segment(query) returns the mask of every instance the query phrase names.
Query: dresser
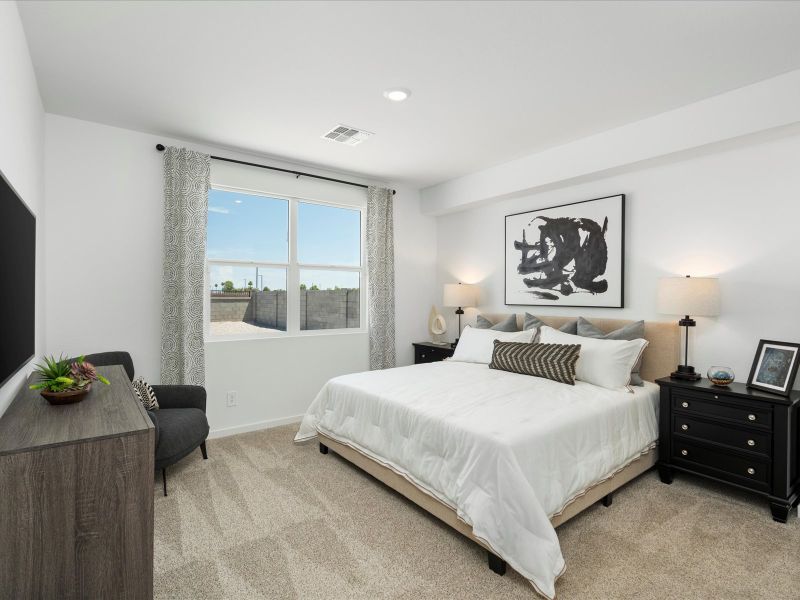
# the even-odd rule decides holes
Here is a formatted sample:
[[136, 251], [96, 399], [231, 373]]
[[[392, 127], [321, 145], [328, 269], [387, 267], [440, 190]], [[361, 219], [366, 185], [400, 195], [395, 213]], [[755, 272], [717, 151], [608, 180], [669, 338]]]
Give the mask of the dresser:
[[687, 472], [752, 491], [765, 497], [769, 502], [774, 520], [785, 523], [793, 505], [797, 502], [800, 488], [798, 432], [800, 428], [800, 391], [784, 397], [750, 389], [738, 382], [726, 387], [717, 387], [705, 379], [693, 383], [664, 377], [656, 381], [660, 387], [660, 441], [658, 466], [661, 479], [664, 483], [672, 483], [674, 472]]
[[0, 597], [17, 599], [84, 598], [151, 599], [153, 592], [153, 523], [154, 429], [121, 366], [97, 367], [111, 382], [110, 387], [94, 382], [90, 393], [79, 403], [53, 407], [35, 391], [23, 389], [0, 419], [0, 489], [3, 495], [0, 510], [0, 538], [4, 549], [0, 563]]
[[454, 349], [449, 345], [435, 344], [431, 342], [418, 342], [413, 344], [415, 355], [415, 364], [427, 363], [441, 361], [453, 355]]

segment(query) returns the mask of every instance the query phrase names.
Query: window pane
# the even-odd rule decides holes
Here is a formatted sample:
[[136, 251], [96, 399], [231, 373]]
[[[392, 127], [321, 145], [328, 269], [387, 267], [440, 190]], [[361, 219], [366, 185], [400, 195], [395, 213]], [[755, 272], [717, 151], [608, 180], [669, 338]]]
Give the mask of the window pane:
[[267, 333], [271, 331], [286, 331], [286, 269], [258, 267], [210, 264], [210, 334], [214, 336], [237, 335], [253, 333]]
[[300, 330], [307, 330], [356, 328], [360, 327], [360, 273], [354, 272], [319, 270], [300, 270]]
[[347, 266], [361, 266], [361, 212], [357, 210], [299, 202], [298, 207], [297, 235], [298, 239], [298, 262], [308, 264]]
[[213, 259], [246, 260], [279, 263], [288, 262], [288, 201], [286, 200], [223, 190], [211, 189], [209, 193], [207, 247], [207, 257]]

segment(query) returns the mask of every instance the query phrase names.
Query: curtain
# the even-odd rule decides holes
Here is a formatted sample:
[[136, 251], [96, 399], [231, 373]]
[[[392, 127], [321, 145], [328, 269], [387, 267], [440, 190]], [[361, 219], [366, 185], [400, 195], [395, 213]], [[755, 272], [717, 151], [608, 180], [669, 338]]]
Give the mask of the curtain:
[[395, 322], [394, 277], [393, 201], [392, 194], [388, 189], [370, 186], [368, 190], [366, 240], [367, 248], [368, 303], [369, 333], [369, 365], [371, 370], [378, 369], [391, 368], [395, 366]]
[[164, 243], [162, 293], [161, 384], [184, 384], [205, 385], [205, 371], [203, 330], [204, 324], [203, 311], [205, 291], [204, 283], [208, 196], [210, 181], [210, 156], [183, 148], [167, 147], [163, 157], [164, 179]]

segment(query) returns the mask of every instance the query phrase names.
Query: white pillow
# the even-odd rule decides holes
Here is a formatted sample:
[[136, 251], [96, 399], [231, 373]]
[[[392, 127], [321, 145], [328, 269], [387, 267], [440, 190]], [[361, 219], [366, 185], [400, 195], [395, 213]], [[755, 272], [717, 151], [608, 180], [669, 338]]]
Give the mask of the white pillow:
[[494, 348], [494, 339], [506, 342], [521, 342], [530, 343], [537, 330], [532, 330], [516, 332], [505, 332], [488, 329], [477, 329], [468, 325], [464, 328], [451, 360], [456, 361], [490, 364]]
[[625, 387], [629, 384], [632, 368], [641, 355], [648, 343], [645, 339], [625, 340], [614, 340], [590, 338], [564, 333], [543, 325], [540, 329], [540, 343], [561, 344], [581, 344], [579, 358], [576, 365], [576, 379], [602, 387], [613, 389]]

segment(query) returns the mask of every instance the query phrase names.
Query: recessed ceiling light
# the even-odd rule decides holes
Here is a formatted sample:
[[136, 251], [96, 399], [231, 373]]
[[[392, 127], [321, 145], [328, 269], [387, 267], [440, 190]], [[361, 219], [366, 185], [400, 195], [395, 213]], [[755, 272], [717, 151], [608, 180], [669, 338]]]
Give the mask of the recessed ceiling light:
[[410, 90], [403, 88], [390, 88], [383, 92], [384, 97], [392, 101], [397, 102], [401, 102], [407, 99], [411, 94]]

